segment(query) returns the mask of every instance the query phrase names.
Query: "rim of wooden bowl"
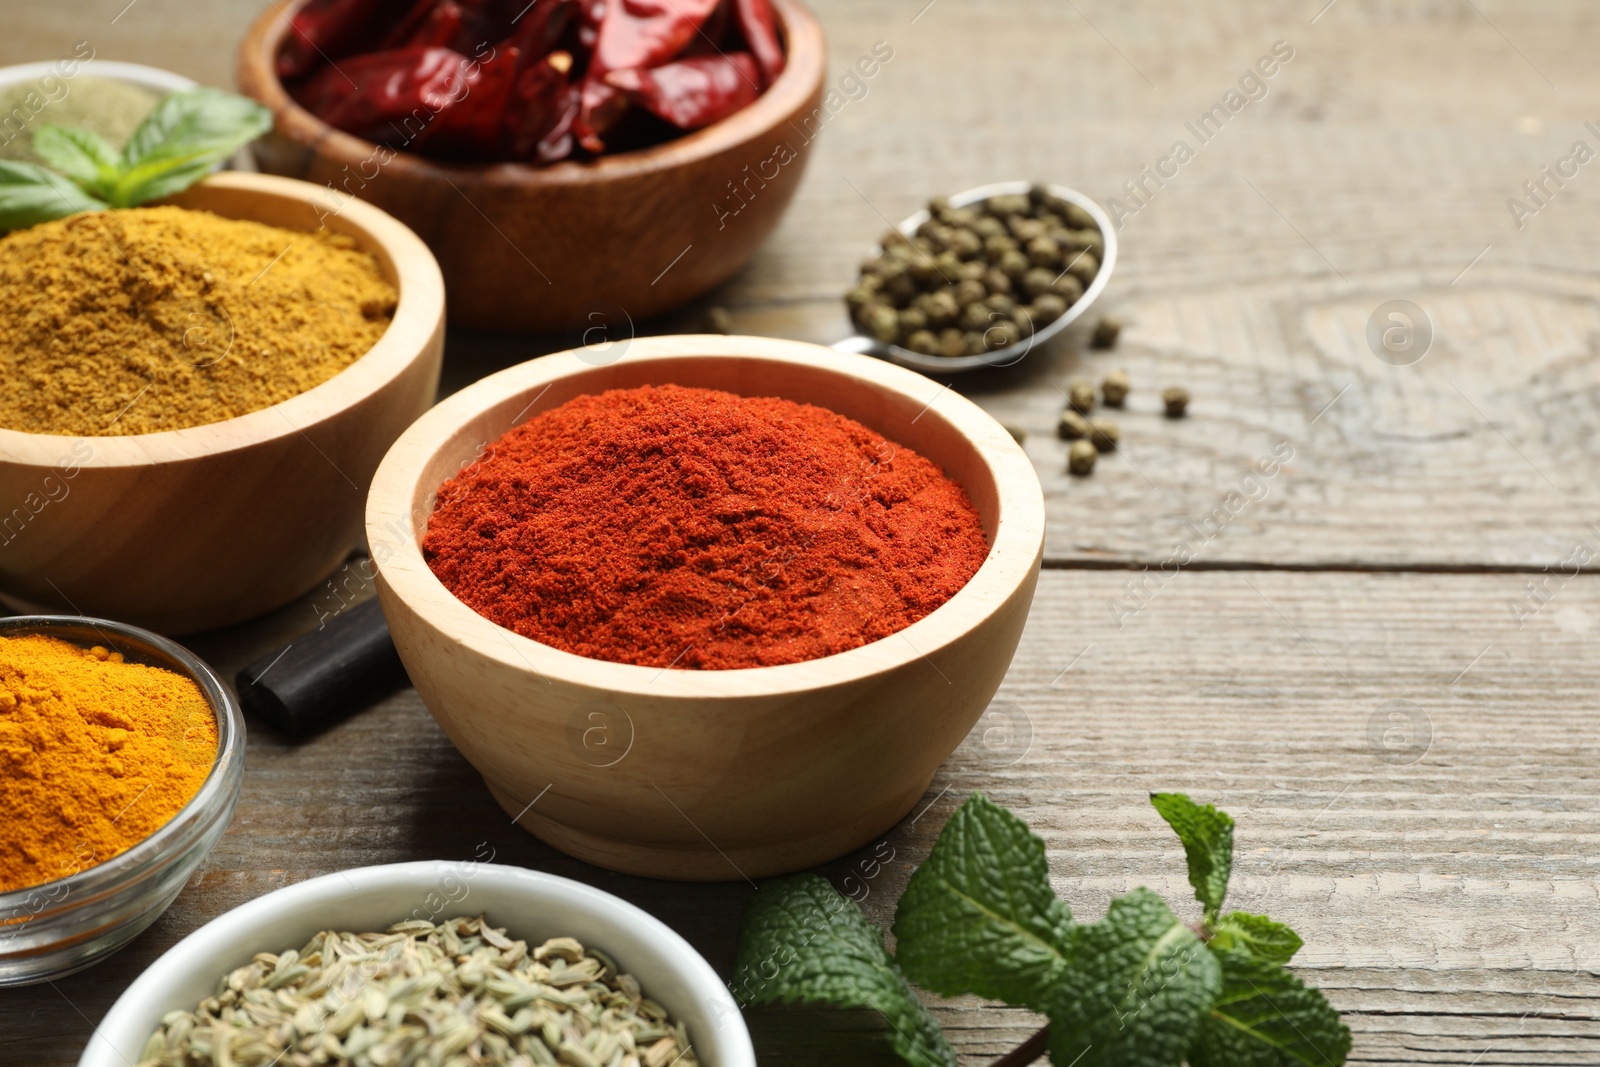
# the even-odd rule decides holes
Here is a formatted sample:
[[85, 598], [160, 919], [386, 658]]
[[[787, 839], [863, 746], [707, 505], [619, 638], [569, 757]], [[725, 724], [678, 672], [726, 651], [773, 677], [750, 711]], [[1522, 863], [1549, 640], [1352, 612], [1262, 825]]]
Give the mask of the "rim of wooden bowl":
[[[87, 459], [72, 458], [75, 465], [86, 469], [157, 465], [230, 452], [297, 434], [345, 410], [387, 385], [417, 360], [444, 319], [444, 283], [436, 259], [416, 234], [389, 214], [365, 202], [351, 200], [344, 203], [328, 225], [339, 232], [357, 231], [380, 248], [394, 266], [398, 301], [390, 325], [370, 350], [325, 382], [281, 402], [238, 417], [188, 428], [137, 435], [85, 436], [42, 434], [0, 428], [0, 461], [45, 467], [57, 464], [76, 442], [90, 441], [94, 453]], [[313, 184], [279, 176], [224, 171], [172, 199], [179, 204], [196, 189], [236, 190], [297, 201], [316, 211], [326, 190]]]
[[796, 364], [833, 373], [841, 379], [892, 392], [956, 429], [972, 446], [993, 478], [998, 514], [988, 554], [975, 575], [953, 597], [921, 619], [888, 637], [830, 656], [785, 665], [727, 670], [665, 669], [590, 659], [526, 638], [478, 614], [443, 585], [424, 561], [419, 542], [427, 516], [413, 516], [413, 500], [430, 499], [438, 486], [420, 487], [423, 473], [436, 454], [482, 413], [511, 399], [537, 395], [547, 383], [604, 370], [574, 350], [538, 358], [491, 375], [446, 398], [411, 426], [388, 451], [373, 479], [366, 512], [367, 536], [381, 584], [424, 622], [474, 652], [530, 675], [618, 693], [684, 698], [745, 698], [799, 693], [870, 678], [927, 657], [965, 635], [1003, 606], [1039, 567], [1046, 519], [1042, 490], [1031, 461], [1005, 428], [972, 401], [913, 371], [867, 356], [841, 353], [809, 343], [745, 336], [693, 335], [634, 339], [622, 359], [631, 363], [699, 357], [723, 357]]
[[290, 26], [290, 19], [308, 0], [271, 4], [249, 29], [237, 53], [236, 78], [242, 92], [267, 106], [274, 114], [277, 133], [334, 161], [355, 166], [370, 160], [380, 150], [394, 153], [383, 169], [441, 181], [459, 181], [465, 176], [481, 182], [531, 186], [578, 186], [652, 174], [720, 154], [730, 148], [766, 134], [809, 99], [826, 75], [826, 53], [821, 24], [801, 0], [772, 0], [786, 36], [786, 67], [777, 80], [751, 104], [717, 123], [662, 144], [601, 157], [591, 161], [565, 161], [543, 166], [514, 162], [452, 164], [402, 150], [390, 150], [336, 128], [301, 107], [286, 91], [274, 70], [274, 58]]

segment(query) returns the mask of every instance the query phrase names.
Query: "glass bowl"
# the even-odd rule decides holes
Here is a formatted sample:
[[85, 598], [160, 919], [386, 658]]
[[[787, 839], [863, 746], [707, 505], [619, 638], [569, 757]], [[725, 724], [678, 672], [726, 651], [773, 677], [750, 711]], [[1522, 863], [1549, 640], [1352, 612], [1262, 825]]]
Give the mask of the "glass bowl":
[[167, 669], [195, 681], [215, 715], [218, 730], [217, 757], [199, 791], [172, 819], [152, 835], [117, 856], [65, 878], [0, 894], [0, 987], [28, 984], [57, 978], [92, 965], [125, 945], [160, 917], [225, 830], [234, 810], [242, 780], [245, 733], [242, 715], [235, 699], [206, 664], [181, 646], [153, 633], [120, 623], [78, 616], [33, 615], [0, 619], [0, 637], [43, 634], [86, 647], [100, 645], [123, 654], [126, 660]]

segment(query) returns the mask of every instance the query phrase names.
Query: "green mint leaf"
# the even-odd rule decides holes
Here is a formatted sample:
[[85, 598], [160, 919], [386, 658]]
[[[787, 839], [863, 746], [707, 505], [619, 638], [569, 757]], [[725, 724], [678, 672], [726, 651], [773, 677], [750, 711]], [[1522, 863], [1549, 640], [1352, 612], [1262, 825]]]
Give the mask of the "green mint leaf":
[[86, 211], [103, 210], [107, 204], [89, 195], [66, 178], [42, 167], [27, 163], [0, 161], [0, 232], [20, 229]]
[[92, 131], [44, 124], [35, 132], [32, 143], [34, 152], [49, 165], [93, 195], [104, 197], [113, 189], [120, 170], [120, 154], [111, 143]]
[[1189, 1055], [1190, 1067], [1340, 1067], [1351, 1049], [1351, 1034], [1319, 990], [1305, 986], [1298, 978], [1280, 966], [1259, 959], [1240, 949], [1213, 949], [1212, 954], [1221, 966], [1222, 990], [1203, 1020]]
[[1150, 794], [1151, 803], [1177, 834], [1186, 852], [1190, 884], [1194, 887], [1197, 898], [1204, 907], [1207, 921], [1213, 920], [1220, 911], [1226, 892], [1231, 871], [1234, 823], [1231, 817], [1209, 805], [1200, 806], [1183, 794], [1171, 793]]
[[237, 150], [272, 127], [271, 111], [251, 100], [218, 90], [199, 87], [170, 94], [161, 100], [130, 137], [121, 154], [121, 174], [110, 199], [113, 206], [131, 206], [177, 193], [198, 181]]
[[1266, 963], [1287, 964], [1304, 942], [1290, 927], [1263, 916], [1236, 911], [1223, 917], [1215, 926], [1210, 944], [1215, 949], [1234, 948], [1244, 950]]
[[802, 874], [764, 884], [747, 910], [741, 924], [733, 991], [741, 1004], [806, 1002], [876, 1010], [889, 1022], [889, 1040], [895, 1051], [912, 1067], [957, 1067], [955, 1053], [884, 947], [882, 933], [865, 919], [859, 908], [818, 875]]
[[1044, 844], [1021, 819], [981, 794], [974, 794], [946, 824], [927, 860], [914, 874], [899, 902], [893, 930], [897, 940], [897, 959], [903, 971], [921, 987], [949, 996], [969, 993], [1043, 1011], [1071, 952], [1074, 927], [1069, 909], [1055, 896], [1049, 881]]
[[1050, 1060], [1059, 1067], [1178, 1067], [1193, 1041], [1202, 1017], [1222, 988], [1218, 962], [1195, 933], [1176, 918], [1160, 897], [1142, 887], [1112, 901], [1105, 920], [1079, 927], [1073, 964], [1062, 973], [1050, 1015]]

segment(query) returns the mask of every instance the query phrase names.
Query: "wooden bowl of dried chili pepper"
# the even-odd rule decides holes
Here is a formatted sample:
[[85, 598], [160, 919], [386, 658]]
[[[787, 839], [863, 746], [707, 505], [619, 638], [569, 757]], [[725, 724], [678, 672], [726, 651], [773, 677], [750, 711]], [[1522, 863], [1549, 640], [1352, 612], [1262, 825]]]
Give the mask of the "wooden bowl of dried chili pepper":
[[240, 89], [273, 110], [276, 128], [255, 147], [261, 169], [325, 186], [323, 210], [334, 215], [353, 197], [374, 203], [412, 227], [436, 254], [445, 277], [451, 325], [488, 331], [580, 334], [596, 320], [644, 319], [682, 304], [722, 283], [747, 262], [777, 223], [798, 186], [813, 140], [838, 107], [822, 100], [826, 58], [821, 25], [799, 0], [688, 0], [643, 6], [600, 0], [548, 0], [537, 5], [489, 0], [418, 0], [390, 7], [368, 0], [296, 0], [271, 4], [247, 34], [237, 58]]
[[[402, 660], [430, 712], [517, 823], [567, 853], [613, 869], [658, 877], [717, 881], [809, 868], [875, 839], [908, 813], [994, 697], [1018, 644], [1040, 570], [1044, 525], [1042, 493], [1032, 463], [1003, 427], [970, 401], [907, 369], [809, 344], [750, 337], [675, 336], [634, 339], [625, 351], [585, 349], [548, 356], [493, 375], [444, 400], [410, 428], [386, 455], [369, 494], [367, 525], [382, 605]], [[826, 496], [823, 511], [849, 511], [853, 496], [906, 501], [884, 489], [902, 467], [897, 449], [959, 487], [980, 529], [976, 570], [939, 606], [893, 633], [835, 653], [768, 666], [684, 669], [695, 657], [621, 662], [576, 653], [500, 625], [451, 591], [426, 548], [448, 506], [479, 512], [474, 537], [526, 543], [484, 498], [464, 496], [454, 488], [510, 452], [514, 434], [634, 390], [689, 403], [689, 390], [793, 408], [753, 452], [807, 461], [808, 446], [783, 448], [814, 421], [849, 420], [890, 447], [891, 470], [870, 459], [857, 471], [867, 489]], [[640, 548], [649, 556], [655, 533], [622, 546], [618, 533], [580, 522], [544, 541], [548, 552], [522, 571], [550, 584], [547, 604], [580, 596], [554, 557], [605, 571]], [[597, 469], [589, 501], [577, 487], [567, 501], [594, 514], [661, 499], [746, 467], [714, 457], [710, 438], [687, 439], [670, 478], [627, 499]], [[660, 558], [676, 568], [674, 539], [749, 519], [757, 532], [782, 503], [738, 490], [701, 516], [659, 516]], [[607, 617], [647, 607], [668, 630], [684, 600], [623, 590], [626, 603], [603, 607]], [[800, 567], [786, 551], [768, 558], [787, 573], [734, 574], [760, 597], [784, 583], [798, 587]], [[798, 640], [825, 628], [849, 607], [832, 582]], [[925, 526], [925, 558], [955, 553], [935, 522]], [[531, 485], [514, 471], [498, 482], [519, 495]], [[649, 418], [671, 420], [682, 408], [660, 404]], [[839, 524], [818, 533], [829, 556]], [[506, 589], [521, 580], [506, 569]]]

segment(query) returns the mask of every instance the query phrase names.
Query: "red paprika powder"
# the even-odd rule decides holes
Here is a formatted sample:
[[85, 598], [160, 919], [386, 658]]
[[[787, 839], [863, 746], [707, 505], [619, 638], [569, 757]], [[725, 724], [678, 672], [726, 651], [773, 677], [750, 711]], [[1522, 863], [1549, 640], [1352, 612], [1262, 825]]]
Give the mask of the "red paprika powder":
[[893, 634], [937, 608], [972, 578], [988, 552], [980, 521], [964, 490], [930, 461], [851, 420], [817, 406], [665, 384], [579, 397], [513, 428], [441, 490], [423, 542], [424, 558], [446, 587], [478, 613], [519, 634], [580, 656], [645, 666], [714, 670], [779, 665], [835, 654]]

